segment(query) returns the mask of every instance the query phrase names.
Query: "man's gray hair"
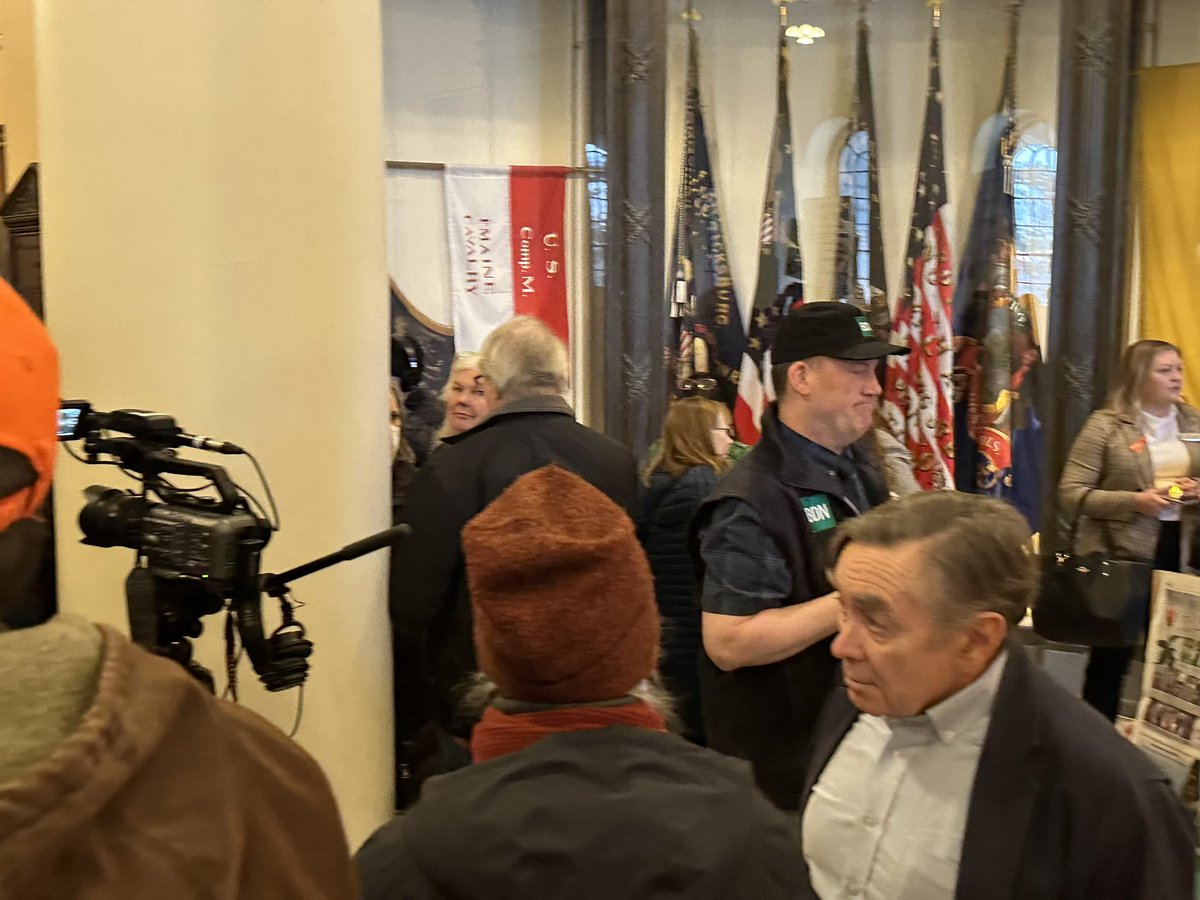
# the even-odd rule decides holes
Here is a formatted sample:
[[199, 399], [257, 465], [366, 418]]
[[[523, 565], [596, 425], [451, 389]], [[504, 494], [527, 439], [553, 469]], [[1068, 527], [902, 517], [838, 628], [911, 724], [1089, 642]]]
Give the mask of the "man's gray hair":
[[979, 612], [999, 612], [1013, 628], [1020, 622], [1036, 594], [1039, 578], [1038, 563], [1030, 545], [1030, 531], [1024, 517], [1011, 505], [999, 499], [953, 491], [937, 490], [910, 495], [888, 503], [841, 524], [832, 544], [835, 559], [851, 542], [880, 547], [892, 547], [911, 542], [926, 542], [925, 569], [936, 577], [935, 597], [930, 599], [934, 617], [949, 627], [965, 625]]
[[494, 385], [502, 400], [511, 400], [534, 395], [561, 394], [567, 389], [569, 367], [567, 351], [562, 341], [541, 321], [531, 316], [517, 316], [493, 330], [485, 340], [481, 350], [480, 372]]

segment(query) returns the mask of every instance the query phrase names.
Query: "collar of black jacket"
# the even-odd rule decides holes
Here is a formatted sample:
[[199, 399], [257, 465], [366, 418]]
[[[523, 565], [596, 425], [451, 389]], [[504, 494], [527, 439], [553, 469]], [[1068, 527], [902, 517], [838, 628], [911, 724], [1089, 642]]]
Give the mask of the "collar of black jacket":
[[574, 418], [574, 409], [559, 395], [536, 395], [510, 401], [492, 411], [484, 422], [474, 428], [460, 434], [447, 437], [443, 442], [448, 445], [452, 445], [465, 439], [513, 416], [532, 414], [551, 414], [564, 415]]
[[[808, 490], [829, 493], [844, 498], [843, 486], [833, 469], [830, 459], [836, 459], [843, 466], [861, 467], [863, 460], [861, 451], [854, 445], [841, 454], [835, 454], [794, 432], [788, 433], [789, 429], [779, 421], [776, 404], [772, 404], [762, 417], [762, 439], [759, 446], [776, 460], [780, 479], [787, 485]], [[816, 450], [822, 451], [829, 459], [817, 458]]]

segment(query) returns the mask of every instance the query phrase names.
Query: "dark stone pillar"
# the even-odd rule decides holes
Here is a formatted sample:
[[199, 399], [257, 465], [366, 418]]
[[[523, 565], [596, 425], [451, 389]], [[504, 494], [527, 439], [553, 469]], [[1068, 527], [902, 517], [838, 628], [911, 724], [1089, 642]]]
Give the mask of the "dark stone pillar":
[[607, 151], [608, 204], [605, 307], [596, 320], [604, 324], [604, 430], [641, 458], [660, 432], [667, 392], [664, 342], [667, 314], [665, 299], [665, 182], [666, 0], [607, 0], [605, 20], [606, 87], [605, 96]]
[[1122, 347], [1127, 291], [1127, 266], [1130, 232], [1127, 214], [1132, 160], [1132, 122], [1142, 0], [1062, 0], [1054, 254], [1047, 345], [1049, 366], [1043, 383], [1045, 457], [1042, 519], [1042, 546], [1056, 545], [1051, 524], [1057, 520], [1056, 484], [1073, 441], [1090, 412], [1104, 404]]

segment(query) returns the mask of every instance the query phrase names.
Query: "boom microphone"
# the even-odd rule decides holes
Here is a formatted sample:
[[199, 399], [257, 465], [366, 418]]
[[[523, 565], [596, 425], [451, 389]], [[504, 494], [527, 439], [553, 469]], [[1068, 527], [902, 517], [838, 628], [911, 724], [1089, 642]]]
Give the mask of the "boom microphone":
[[197, 449], [229, 455], [240, 455], [245, 453], [244, 449], [232, 443], [213, 439], [205, 436], [201, 436], [180, 432], [175, 438], [177, 446], [191, 447]]

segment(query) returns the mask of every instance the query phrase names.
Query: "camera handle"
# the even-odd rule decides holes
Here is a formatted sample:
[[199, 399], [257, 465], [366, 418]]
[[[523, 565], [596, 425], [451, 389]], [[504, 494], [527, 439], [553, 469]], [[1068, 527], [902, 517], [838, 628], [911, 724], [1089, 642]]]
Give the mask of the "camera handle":
[[214, 509], [221, 512], [231, 512], [238, 508], [241, 501], [236, 485], [224, 468], [216, 464], [179, 457], [172, 449], [146, 450], [136, 439], [130, 438], [87, 439], [84, 448], [90, 459], [103, 452], [117, 458], [124, 467], [143, 475], [149, 487], [166, 502], [187, 506], [198, 505], [187, 492], [182, 493], [169, 487], [159, 476], [170, 474], [208, 478], [216, 489], [221, 501]]

